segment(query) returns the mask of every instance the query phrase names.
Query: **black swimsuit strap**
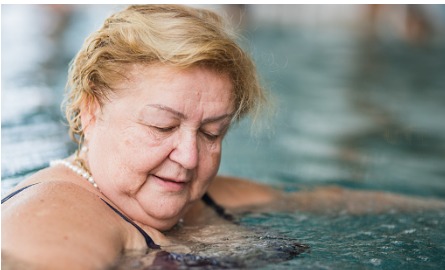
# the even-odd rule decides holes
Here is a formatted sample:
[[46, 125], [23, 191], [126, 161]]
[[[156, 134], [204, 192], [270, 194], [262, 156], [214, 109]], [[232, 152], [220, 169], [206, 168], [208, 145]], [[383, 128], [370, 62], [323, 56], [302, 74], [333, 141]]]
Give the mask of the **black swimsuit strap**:
[[221, 217], [229, 221], [231, 221], [233, 222], [235, 218], [231, 215], [225, 212], [225, 209], [214, 201], [206, 192], [202, 198], [203, 202], [210, 207], [215, 210], [216, 213]]
[[[101, 200], [107, 204], [110, 208], [122, 218], [129, 223], [135, 227], [143, 236], [146, 242], [148, 247], [154, 249], [160, 249], [160, 246], [156, 244], [153, 240], [143, 229], [130, 219], [123, 214], [118, 210], [107, 202], [101, 198]], [[215, 210], [218, 215], [227, 220], [232, 221], [235, 219], [232, 215], [226, 213], [224, 208], [219, 205], [206, 193], [202, 198], [203, 202], [210, 207]], [[2, 204], [8, 200], [24, 190], [39, 183], [35, 183], [30, 185], [23, 187], [13, 192], [2, 199], [1, 202]]]
[[101, 197], [101, 200], [107, 204], [111, 209], [126, 221], [135, 227], [143, 236], [146, 242], [148, 247], [152, 249], [160, 249], [160, 246], [155, 243], [152, 239], [143, 229], [130, 219], [127, 217], [114, 207], [103, 199]]
[[[144, 230], [131, 220], [107, 202], [101, 198], [101, 200], [107, 204], [111, 209], [126, 221], [128, 222], [136, 228], [143, 236], [146, 242], [148, 247], [154, 249], [160, 249], [160, 246], [154, 243], [154, 242], [151, 238]], [[13, 192], [2, 199], [1, 202], [2, 204], [10, 199], [19, 193], [30, 187], [40, 183], [35, 183], [21, 188]]]
[[2, 204], [19, 193], [28, 188], [37, 184], [39, 183], [35, 183], [30, 185], [29, 185], [21, 188], [13, 192], [5, 197], [1, 200], [1, 204]]

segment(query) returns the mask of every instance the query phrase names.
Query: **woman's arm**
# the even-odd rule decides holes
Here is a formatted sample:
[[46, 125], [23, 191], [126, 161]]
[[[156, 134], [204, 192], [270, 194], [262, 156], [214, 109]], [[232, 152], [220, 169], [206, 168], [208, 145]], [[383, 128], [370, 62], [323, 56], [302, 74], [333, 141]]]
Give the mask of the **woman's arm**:
[[352, 190], [334, 186], [329, 186], [325, 187], [320, 187], [310, 190], [296, 192], [288, 195], [288, 200], [292, 201], [297, 208], [302, 211], [322, 213], [328, 213], [343, 212], [351, 214], [382, 213], [393, 211], [405, 212], [441, 208], [445, 208], [445, 201], [437, 199], [410, 196], [382, 191]]
[[380, 191], [364, 191], [347, 189], [335, 186], [321, 187], [289, 193], [282, 192], [271, 187], [244, 179], [239, 178], [218, 176], [209, 188], [209, 193], [217, 203], [227, 208], [234, 209], [262, 211], [300, 211], [324, 213], [329, 212], [345, 212], [353, 214], [378, 213], [392, 211], [413, 211], [426, 209], [445, 208], [445, 201], [436, 199], [415, 197]]
[[208, 190], [208, 192], [213, 199], [220, 204], [226, 207], [231, 208], [246, 207], [250, 206], [263, 205], [270, 203], [282, 197], [282, 193], [280, 191], [276, 190], [269, 186], [251, 181], [246, 179], [224, 176], [217, 176], [212, 183]]
[[15, 259], [32, 265], [37, 269], [67, 269], [68, 265], [70, 269], [102, 269], [113, 264], [120, 255], [122, 251], [124, 243], [123, 229], [119, 227], [120, 222], [116, 216], [112, 215], [106, 205], [95, 195], [74, 184], [63, 182], [50, 182], [36, 185], [18, 194], [2, 205], [2, 252]]

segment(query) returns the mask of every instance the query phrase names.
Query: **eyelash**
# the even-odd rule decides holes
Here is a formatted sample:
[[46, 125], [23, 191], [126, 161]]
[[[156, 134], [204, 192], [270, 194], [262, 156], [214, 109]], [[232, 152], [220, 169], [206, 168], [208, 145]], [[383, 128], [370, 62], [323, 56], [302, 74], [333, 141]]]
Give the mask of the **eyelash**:
[[177, 127], [165, 127], [151, 126], [154, 128], [158, 131], [163, 133], [167, 133], [172, 131]]
[[[163, 127], [153, 126], [151, 127], [155, 129], [159, 132], [163, 133], [167, 133], [171, 132], [177, 128], [175, 127]], [[210, 133], [200, 130], [200, 131], [208, 140], [213, 141], [217, 140], [220, 136], [221, 135], [218, 135]]]
[[213, 141], [217, 140], [218, 139], [220, 135], [217, 135], [209, 133], [202, 131], [201, 132], [208, 140]]

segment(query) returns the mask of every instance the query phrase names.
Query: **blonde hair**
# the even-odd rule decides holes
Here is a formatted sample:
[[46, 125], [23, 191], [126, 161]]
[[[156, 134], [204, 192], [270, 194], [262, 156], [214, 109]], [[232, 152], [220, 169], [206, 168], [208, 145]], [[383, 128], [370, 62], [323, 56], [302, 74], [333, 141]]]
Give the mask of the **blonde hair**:
[[79, 142], [83, 135], [80, 117], [81, 107], [97, 101], [102, 107], [114, 84], [125, 78], [126, 64], [152, 64], [159, 63], [182, 68], [201, 66], [229, 75], [233, 85], [233, 98], [236, 110], [234, 119], [238, 120], [247, 114], [256, 115], [266, 98], [258, 79], [255, 66], [251, 58], [236, 42], [236, 37], [228, 31], [222, 17], [212, 11], [177, 5], [131, 5], [125, 9], [110, 16], [99, 30], [91, 34], [87, 39], [71, 64], [68, 76], [67, 93], [63, 104], [70, 129], [70, 135], [73, 140]]

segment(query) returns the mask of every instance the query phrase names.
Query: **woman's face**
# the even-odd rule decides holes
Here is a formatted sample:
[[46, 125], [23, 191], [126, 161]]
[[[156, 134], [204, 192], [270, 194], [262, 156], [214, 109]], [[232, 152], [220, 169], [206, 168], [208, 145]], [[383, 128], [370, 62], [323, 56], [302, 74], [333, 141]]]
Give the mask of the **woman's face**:
[[231, 122], [234, 110], [232, 99], [232, 85], [228, 76], [198, 67], [184, 70], [162, 65], [134, 65], [128, 69], [127, 79], [114, 88], [115, 92], [101, 109], [97, 104], [81, 114], [88, 148], [88, 164], [96, 182], [104, 195], [120, 208], [124, 213], [137, 222], [162, 230], [171, 228], [184, 213], [189, 205], [202, 197], [217, 172], [220, 161], [222, 140]]

